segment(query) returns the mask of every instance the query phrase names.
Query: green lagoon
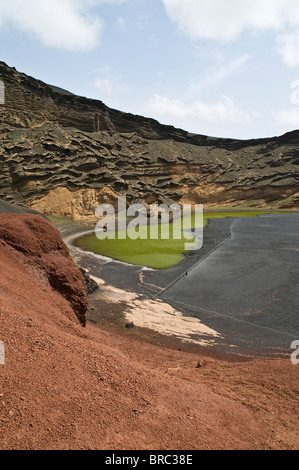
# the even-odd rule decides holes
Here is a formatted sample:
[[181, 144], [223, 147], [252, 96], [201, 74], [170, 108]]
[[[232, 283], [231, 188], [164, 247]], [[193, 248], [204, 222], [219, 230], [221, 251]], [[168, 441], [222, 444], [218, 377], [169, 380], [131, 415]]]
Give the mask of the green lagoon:
[[[159, 224], [157, 229], [158, 233], [157, 239], [150, 239], [150, 225], [141, 226], [137, 232], [140, 238], [132, 239], [136, 230], [129, 229], [128, 231], [115, 232], [115, 239], [111, 239], [107, 238], [100, 240], [96, 237], [95, 233], [82, 237], [76, 240], [75, 245], [87, 251], [100, 255], [118, 260], [126, 263], [144, 266], [156, 269], [166, 269], [174, 266], [183, 261], [185, 252], [190, 250], [190, 232], [185, 234], [180, 228], [181, 235], [179, 240], [172, 234], [176, 233], [173, 228], [173, 221], [168, 224]], [[207, 226], [209, 220], [215, 218], [238, 217], [249, 217], [268, 214], [270, 211], [254, 211], [239, 212], [233, 211], [231, 212], [205, 212], [203, 218], [203, 228]], [[191, 220], [185, 220], [187, 226], [195, 229], [195, 218], [192, 214]], [[189, 247], [186, 251], [186, 242]], [[193, 248], [196, 248], [196, 241]], [[195, 240], [193, 235], [193, 241]]]

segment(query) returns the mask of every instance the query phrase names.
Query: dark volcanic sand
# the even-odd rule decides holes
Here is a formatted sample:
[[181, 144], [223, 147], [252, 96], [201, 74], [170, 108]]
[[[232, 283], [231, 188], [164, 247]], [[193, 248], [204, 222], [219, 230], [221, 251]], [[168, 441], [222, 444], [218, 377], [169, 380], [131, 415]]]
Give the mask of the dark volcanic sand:
[[[298, 316], [296, 306], [298, 302], [298, 250], [297, 237], [299, 221], [299, 214], [275, 215], [241, 218], [212, 219], [204, 232], [204, 243], [201, 250], [188, 253], [183, 262], [172, 268], [165, 270], [153, 270], [121, 263], [79, 251], [70, 245], [73, 257], [93, 276], [104, 281], [104, 285], [90, 297], [92, 308], [88, 314], [89, 318], [103, 326], [118, 330], [123, 328], [126, 323], [123, 313], [128, 307], [126, 300], [114, 303], [102, 297], [107, 285], [129, 292], [138, 294], [140, 299], [161, 299], [184, 315], [191, 315], [200, 319], [203, 324], [218, 332], [220, 336], [213, 340], [213, 353], [237, 354], [252, 357], [265, 357], [270, 354], [286, 355], [290, 353], [290, 343], [299, 337]], [[71, 241], [74, 235], [92, 228], [65, 223], [57, 225], [66, 241]], [[159, 327], [154, 333], [145, 326], [134, 333], [159, 341]], [[176, 338], [165, 337], [167, 343], [176, 342]], [[188, 347], [194, 349], [194, 345], [187, 343]], [[197, 339], [191, 335], [189, 339]]]

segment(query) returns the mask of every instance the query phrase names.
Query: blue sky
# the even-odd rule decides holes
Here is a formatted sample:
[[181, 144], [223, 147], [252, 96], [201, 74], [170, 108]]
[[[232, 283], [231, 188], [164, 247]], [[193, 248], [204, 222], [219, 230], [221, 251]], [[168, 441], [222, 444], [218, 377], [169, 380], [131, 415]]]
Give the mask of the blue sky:
[[160, 122], [200, 134], [244, 139], [275, 136], [299, 128], [299, 0], [9, 0], [0, 0], [0, 59], [22, 72], [80, 95], [101, 100], [110, 107], [156, 119]]

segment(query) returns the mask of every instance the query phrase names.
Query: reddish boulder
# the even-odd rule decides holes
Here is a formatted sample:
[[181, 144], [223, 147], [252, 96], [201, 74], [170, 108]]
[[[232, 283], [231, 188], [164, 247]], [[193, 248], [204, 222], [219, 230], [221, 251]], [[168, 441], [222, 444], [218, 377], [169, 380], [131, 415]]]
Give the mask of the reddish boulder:
[[28, 215], [2, 214], [0, 217], [0, 244], [5, 245], [10, 249], [11, 255], [19, 259], [33, 277], [62, 295], [70, 304], [78, 319], [82, 326], [86, 326], [86, 314], [88, 303], [86, 292], [86, 287], [83, 275], [70, 256], [69, 251], [62, 239], [59, 231], [46, 220], [42, 217], [38, 215]]

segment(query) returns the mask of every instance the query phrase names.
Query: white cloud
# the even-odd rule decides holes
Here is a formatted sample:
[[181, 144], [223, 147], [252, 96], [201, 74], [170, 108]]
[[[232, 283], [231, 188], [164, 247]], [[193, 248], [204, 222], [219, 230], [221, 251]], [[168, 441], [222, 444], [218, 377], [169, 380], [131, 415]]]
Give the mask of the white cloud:
[[164, 97], [156, 93], [146, 104], [147, 109], [152, 113], [163, 118], [170, 116], [177, 117], [186, 117], [189, 111], [187, 106], [181, 101]]
[[291, 89], [294, 90], [291, 94], [290, 99], [291, 103], [295, 105], [298, 105], [299, 103], [299, 79], [292, 81], [291, 85]]
[[127, 29], [127, 24], [126, 20], [122, 17], [118, 17], [115, 24], [117, 29], [120, 31], [126, 31]]
[[103, 95], [112, 95], [113, 93], [113, 86], [112, 82], [108, 79], [107, 78], [103, 79], [101, 78], [97, 78], [94, 82], [94, 86], [98, 92], [99, 91]]
[[191, 95], [199, 92], [203, 90], [208, 87], [212, 86], [230, 77], [235, 74], [249, 61], [251, 57], [247, 54], [243, 54], [243, 55], [233, 60], [213, 71], [207, 74], [203, 79], [196, 83], [191, 86], [186, 95]]
[[180, 100], [172, 99], [156, 94], [147, 102], [147, 111], [149, 111], [158, 118], [172, 122], [174, 118], [195, 119], [198, 121], [213, 123], [219, 123], [223, 122], [228, 123], [248, 123], [252, 121], [254, 114], [238, 108], [231, 97], [224, 95], [215, 103], [207, 103], [201, 100], [197, 100], [194, 102], [188, 104]]
[[271, 112], [271, 116], [279, 127], [286, 130], [293, 129], [298, 129], [299, 127], [299, 80], [298, 79], [291, 81], [290, 87], [291, 91], [290, 96], [290, 102], [293, 106], [286, 109], [282, 109]]
[[92, 7], [104, 3], [121, 3], [126, 0], [32, 0], [9, 0], [11, 1], [0, 0], [0, 28], [9, 26], [32, 36], [45, 46], [50, 47], [60, 48], [68, 50], [89, 50], [94, 48], [98, 43], [103, 30], [104, 25], [102, 19], [92, 12]]
[[293, 108], [282, 110], [277, 111], [272, 113], [272, 117], [273, 117], [277, 125], [284, 128], [288, 130], [293, 129], [298, 129], [299, 127], [299, 108], [293, 107]]
[[291, 67], [295, 67], [299, 65], [299, 32], [298, 31], [291, 33], [277, 36], [278, 49], [282, 56], [285, 63]]
[[96, 76], [91, 85], [92, 87], [89, 95], [95, 98], [106, 102], [108, 100], [110, 106], [115, 102], [113, 105], [117, 106], [117, 100], [120, 100], [120, 98], [128, 94], [128, 88], [126, 84], [122, 82], [120, 77], [117, 76], [117, 75], [111, 67], [107, 65], [107, 66], [95, 70]]
[[278, 50], [286, 64], [293, 66], [299, 65], [299, 4], [298, 0], [184, 0], [162, 0], [167, 13], [171, 20], [177, 24], [180, 30], [193, 40], [206, 39], [221, 41], [230, 41], [238, 37], [242, 32], [247, 31], [254, 34], [266, 31], [273, 31], [278, 41]]

